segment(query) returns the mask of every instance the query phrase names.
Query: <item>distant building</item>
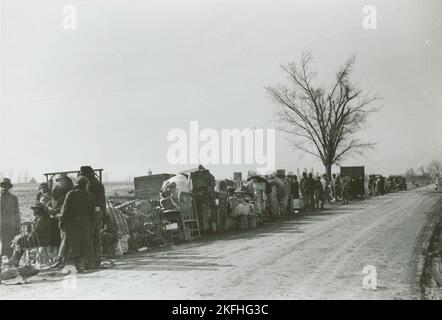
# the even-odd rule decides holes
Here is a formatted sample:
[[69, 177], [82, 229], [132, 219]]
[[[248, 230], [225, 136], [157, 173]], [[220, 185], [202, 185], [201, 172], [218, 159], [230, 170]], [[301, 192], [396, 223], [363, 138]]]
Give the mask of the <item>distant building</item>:
[[29, 182], [29, 184], [38, 184], [38, 183], [35, 178], [31, 178]]

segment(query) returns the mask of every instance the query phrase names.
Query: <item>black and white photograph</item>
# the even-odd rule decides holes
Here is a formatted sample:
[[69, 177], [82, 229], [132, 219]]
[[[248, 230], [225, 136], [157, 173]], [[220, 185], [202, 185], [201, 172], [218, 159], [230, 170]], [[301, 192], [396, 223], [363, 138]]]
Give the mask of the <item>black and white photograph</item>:
[[0, 0], [0, 300], [133, 300], [176, 301], [162, 310], [172, 318], [222, 316], [271, 316], [276, 310], [271, 301], [326, 300], [442, 300], [442, 45], [442, 0]]

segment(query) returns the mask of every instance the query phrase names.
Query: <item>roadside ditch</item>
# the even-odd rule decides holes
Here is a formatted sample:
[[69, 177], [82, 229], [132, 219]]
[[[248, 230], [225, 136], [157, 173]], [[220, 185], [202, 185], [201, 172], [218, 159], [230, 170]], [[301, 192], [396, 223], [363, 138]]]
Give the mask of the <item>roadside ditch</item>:
[[423, 233], [423, 245], [422, 249], [423, 263], [420, 270], [418, 263], [418, 268], [417, 279], [420, 292], [420, 298], [424, 300], [442, 300], [442, 220], [442, 209], [439, 201], [439, 204], [437, 210], [429, 223]]

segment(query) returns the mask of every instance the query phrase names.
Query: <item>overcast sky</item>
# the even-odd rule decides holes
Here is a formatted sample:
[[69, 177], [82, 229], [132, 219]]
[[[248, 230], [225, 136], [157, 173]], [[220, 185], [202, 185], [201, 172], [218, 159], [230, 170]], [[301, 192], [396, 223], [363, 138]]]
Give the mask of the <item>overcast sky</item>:
[[[84, 164], [105, 168], [110, 179], [120, 179], [145, 174], [150, 167], [153, 172], [176, 172], [184, 168], [168, 164], [166, 156], [170, 144], [166, 140], [167, 133], [174, 128], [188, 129], [190, 120], [198, 120], [201, 128], [272, 128], [275, 109], [265, 91], [264, 86], [286, 83], [279, 64], [297, 60], [303, 52], [312, 52], [319, 82], [330, 80], [340, 64], [353, 54], [358, 54], [353, 79], [360, 87], [383, 96], [383, 109], [370, 118], [370, 127], [359, 136], [377, 144], [377, 150], [361, 158], [345, 161], [350, 165], [365, 164], [369, 173], [403, 173], [408, 167], [416, 167], [436, 158], [442, 159], [442, 0], [325, 1], [273, 0], [111, 0], [1, 0], [2, 8], [1, 69], [0, 170], [7, 175], [10, 169], [14, 168], [14, 179], [27, 172], [41, 181], [43, 172], [75, 169]], [[283, 135], [277, 134], [277, 166], [289, 170], [308, 168], [323, 169], [318, 161], [291, 149]], [[368, 4], [377, 7], [378, 23], [376, 31], [362, 28], [363, 7]], [[70, 3], [77, 9], [77, 30], [63, 29], [63, 8]], [[230, 177], [232, 172], [247, 167], [209, 166], [218, 177]]]

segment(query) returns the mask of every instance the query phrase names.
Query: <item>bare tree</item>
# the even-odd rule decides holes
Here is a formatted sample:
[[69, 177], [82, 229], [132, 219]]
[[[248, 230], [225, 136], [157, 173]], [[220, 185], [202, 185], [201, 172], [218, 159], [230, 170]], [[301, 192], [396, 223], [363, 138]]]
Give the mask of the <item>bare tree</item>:
[[416, 175], [416, 173], [414, 169], [415, 168], [411, 168], [407, 170], [405, 174], [405, 177], [408, 179], [413, 179]]
[[418, 170], [421, 174], [423, 177], [427, 177], [429, 176], [427, 171], [426, 170], [426, 169], [423, 165], [419, 167]]
[[429, 175], [433, 178], [440, 177], [440, 176], [442, 172], [442, 162], [438, 161], [432, 161], [427, 167], [427, 171]]
[[350, 78], [350, 73], [355, 61], [354, 56], [347, 60], [338, 70], [335, 81], [330, 87], [318, 86], [313, 83], [316, 76], [310, 69], [312, 58], [309, 54], [303, 54], [299, 64], [290, 63], [282, 68], [291, 83], [290, 87], [284, 86], [266, 88], [272, 99], [278, 106], [277, 115], [281, 124], [281, 130], [289, 134], [290, 141], [294, 147], [321, 160], [325, 167], [327, 175], [330, 179], [332, 165], [355, 153], [362, 154], [364, 150], [375, 147], [373, 143], [363, 142], [355, 137], [355, 133], [362, 129], [366, 123], [369, 114], [378, 110], [371, 105], [380, 98], [374, 96], [370, 96], [352, 85]]

